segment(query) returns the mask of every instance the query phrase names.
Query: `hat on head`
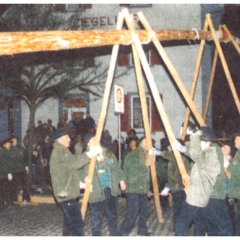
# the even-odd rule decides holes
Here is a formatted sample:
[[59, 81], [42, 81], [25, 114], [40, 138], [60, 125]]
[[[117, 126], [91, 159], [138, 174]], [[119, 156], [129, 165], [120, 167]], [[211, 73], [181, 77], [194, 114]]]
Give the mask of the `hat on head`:
[[167, 150], [167, 147], [170, 146], [170, 143], [168, 139], [166, 138], [162, 138], [160, 141], [161, 147], [162, 152], [163, 150]]
[[87, 149], [87, 145], [91, 138], [92, 138], [96, 135], [95, 134], [90, 132], [86, 134], [85, 135], [83, 139], [83, 144], [82, 142], [83, 149], [87, 150], [85, 149]]
[[3, 140], [2, 143], [3, 145], [9, 142], [10, 143], [11, 143], [11, 139], [9, 138], [7, 138]]
[[57, 128], [53, 133], [52, 137], [50, 138], [54, 141], [59, 138], [65, 135], [69, 135], [69, 133], [63, 128]]
[[211, 128], [204, 126], [205, 127], [201, 127], [200, 130], [202, 130], [203, 134], [200, 136], [200, 140], [203, 141], [212, 141], [216, 138], [211, 129]]
[[233, 139], [234, 138], [240, 136], [240, 129], [236, 130], [236, 132], [232, 134]]
[[142, 137], [138, 139], [138, 143], [136, 144], [140, 145], [143, 140], [146, 139], [146, 136], [142, 136]]

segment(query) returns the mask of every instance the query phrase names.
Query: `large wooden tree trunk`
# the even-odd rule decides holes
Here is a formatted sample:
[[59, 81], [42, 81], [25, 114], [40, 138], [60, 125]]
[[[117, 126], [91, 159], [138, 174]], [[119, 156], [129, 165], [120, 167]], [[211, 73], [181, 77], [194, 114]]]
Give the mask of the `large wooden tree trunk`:
[[[68, 49], [92, 47], [111, 45], [128, 45], [132, 44], [132, 36], [130, 30], [90, 30], [68, 31], [56, 31], [46, 31], [24, 32], [0, 32], [0, 55], [4, 55], [22, 53], [44, 51], [51, 51]], [[155, 30], [157, 39], [160, 41], [175, 40], [184, 40], [198, 39], [212, 40], [212, 33], [207, 31], [184, 30]], [[145, 30], [135, 30], [142, 44], [147, 44], [150, 40], [149, 33]]]

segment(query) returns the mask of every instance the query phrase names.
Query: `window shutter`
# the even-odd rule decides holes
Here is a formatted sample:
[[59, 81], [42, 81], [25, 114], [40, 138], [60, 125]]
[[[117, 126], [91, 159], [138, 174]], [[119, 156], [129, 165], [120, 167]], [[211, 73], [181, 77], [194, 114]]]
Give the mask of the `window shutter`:
[[129, 66], [129, 47], [127, 46], [120, 46], [119, 50], [118, 59], [118, 66]]
[[124, 114], [122, 114], [120, 118], [121, 122], [121, 131], [124, 131], [125, 132], [129, 130], [130, 129], [129, 122], [129, 98], [128, 94], [124, 94]]
[[84, 9], [91, 9], [92, 8], [92, 4], [81, 4], [81, 7]]
[[[163, 126], [160, 116], [158, 112], [158, 110], [154, 101], [154, 99], [152, 99], [152, 131], [158, 132], [159, 131], [163, 131]], [[160, 96], [160, 97], [162, 101], [162, 97], [163, 97], [161, 93]]]
[[66, 4], [54, 4], [55, 11], [64, 11], [66, 8]]
[[158, 50], [155, 50], [151, 49], [150, 52], [150, 64], [153, 65], [161, 65], [162, 63], [161, 57], [160, 56], [158, 52], [156, 51]]

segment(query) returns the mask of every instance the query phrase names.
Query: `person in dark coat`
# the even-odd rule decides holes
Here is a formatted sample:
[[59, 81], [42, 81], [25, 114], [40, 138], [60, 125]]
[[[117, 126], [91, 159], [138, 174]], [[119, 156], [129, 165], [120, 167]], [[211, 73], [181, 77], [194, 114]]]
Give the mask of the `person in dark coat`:
[[[15, 167], [15, 169], [13, 173], [13, 182], [15, 186], [16, 191], [19, 186], [20, 188], [20, 194], [22, 194], [22, 201], [25, 203], [27, 200], [29, 203], [30, 199], [29, 192], [27, 182], [27, 175], [29, 171], [29, 165], [27, 155], [27, 150], [19, 144], [18, 143], [18, 138], [15, 136], [11, 136], [10, 139], [11, 143], [11, 147], [10, 149], [12, 157], [13, 157], [12, 161]], [[17, 191], [16, 194], [17, 196]]]

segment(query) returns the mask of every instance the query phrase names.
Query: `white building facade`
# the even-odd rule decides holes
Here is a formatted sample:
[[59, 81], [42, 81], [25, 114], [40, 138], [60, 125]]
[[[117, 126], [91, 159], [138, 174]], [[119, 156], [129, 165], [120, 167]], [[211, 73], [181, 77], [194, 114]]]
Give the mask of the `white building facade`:
[[[153, 30], [170, 29], [187, 30], [198, 29], [202, 29], [202, 24], [203, 16], [202, 9], [200, 4], [128, 4], [124, 6], [120, 4], [87, 4], [80, 17], [76, 22], [80, 29], [93, 29], [100, 30], [115, 29], [118, 13], [122, 8], [127, 7], [130, 13], [135, 14], [135, 24], [137, 29], [139, 29], [139, 20], [136, 14], [141, 10]], [[121, 134], [125, 139], [127, 131], [131, 128], [135, 129], [139, 137], [144, 135], [138, 91], [135, 70], [130, 49], [124, 52], [127, 47], [120, 46], [118, 61], [116, 68], [116, 73], [124, 68], [127, 70], [126, 75], [113, 80], [112, 90], [110, 95], [107, 114], [104, 129], [108, 129], [113, 139], [118, 138], [119, 120], [118, 116], [114, 112], [114, 85], [117, 84], [123, 87], [124, 93], [124, 99], [125, 113], [121, 118]], [[153, 46], [149, 47], [145, 46], [146, 55], [159, 93], [161, 97], [170, 123], [176, 138], [180, 138], [180, 131], [186, 112], [186, 104], [171, 75], [159, 57], [157, 50]], [[96, 96], [76, 91], [69, 94], [68, 104], [58, 99], [50, 99], [43, 104], [37, 111], [35, 120], [36, 126], [39, 119], [45, 122], [50, 118], [55, 126], [64, 113], [67, 115], [69, 120], [73, 113], [84, 113], [88, 110], [97, 123], [99, 118], [102, 102], [102, 98], [96, 99]], [[197, 58], [200, 45], [192, 40], [186, 41], [185, 44], [178, 44], [177, 40], [170, 44], [161, 43], [189, 93], [191, 88]], [[156, 142], [156, 147], [160, 147], [160, 139], [166, 136], [160, 122], [158, 113], [154, 108], [154, 104], [151, 92], [146, 79], [145, 90], [147, 97], [152, 137]], [[194, 99], [194, 102], [201, 115], [202, 114], [203, 102], [204, 97], [203, 90], [204, 83], [203, 76], [207, 79], [209, 75], [210, 69], [207, 69], [203, 75], [202, 66], [199, 75], [198, 82]], [[21, 125], [22, 137], [24, 137], [27, 130], [29, 111], [26, 105], [22, 101], [21, 108]], [[59, 6], [59, 14], [73, 14], [74, 9], [83, 7], [78, 4]], [[98, 58], [104, 64], [109, 65], [110, 59], [110, 55], [105, 55]], [[204, 65], [211, 65], [211, 59], [207, 58], [209, 62]], [[211, 57], [211, 49], [209, 53]], [[100, 95], [104, 95], [101, 91]]]

